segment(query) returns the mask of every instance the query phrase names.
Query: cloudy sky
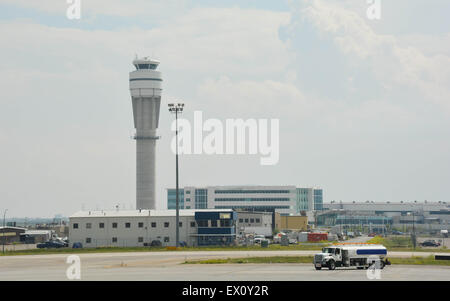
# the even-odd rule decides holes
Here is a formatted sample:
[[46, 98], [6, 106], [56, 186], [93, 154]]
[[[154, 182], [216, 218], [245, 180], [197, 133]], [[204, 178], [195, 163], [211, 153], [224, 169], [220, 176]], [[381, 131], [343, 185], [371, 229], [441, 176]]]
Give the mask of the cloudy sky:
[[172, 116], [167, 112], [166, 103], [180, 98], [186, 105], [184, 118], [192, 120], [194, 111], [202, 110], [204, 118], [278, 118], [280, 122], [280, 160], [275, 166], [260, 166], [259, 155], [193, 155], [180, 157], [180, 185], [237, 185], [241, 184], [319, 186], [323, 188], [325, 201], [337, 200], [352, 201], [449, 200], [450, 164], [450, 6], [448, 0], [381, 0], [381, 20], [369, 20], [366, 15], [367, 0], [266, 1], [112, 0], [82, 0], [81, 20], [68, 20], [66, 0], [0, 0], [0, 163], [0, 211], [7, 207], [9, 216], [48, 217], [57, 214], [69, 215], [80, 209], [111, 209], [117, 204], [129, 209], [135, 205], [135, 142], [129, 138], [133, 133], [133, 121], [127, 74], [133, 70], [131, 62], [135, 54], [158, 58], [165, 79], [159, 133], [162, 137], [157, 147], [157, 207], [163, 209], [166, 202], [165, 188], [174, 187], [174, 156], [170, 149]]

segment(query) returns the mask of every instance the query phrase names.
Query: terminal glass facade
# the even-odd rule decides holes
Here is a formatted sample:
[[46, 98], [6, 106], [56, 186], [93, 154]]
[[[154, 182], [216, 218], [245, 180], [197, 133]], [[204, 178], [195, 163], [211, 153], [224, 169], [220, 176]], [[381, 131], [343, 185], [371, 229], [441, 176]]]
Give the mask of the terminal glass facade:
[[243, 190], [245, 189], [241, 190], [231, 189], [229, 190], [215, 190], [214, 192], [217, 194], [249, 194], [249, 193], [253, 194], [257, 193], [264, 194], [271, 194], [282, 193], [286, 194], [291, 192], [288, 190]]
[[309, 201], [308, 194], [309, 196], [310, 189], [304, 188], [297, 188], [296, 191], [296, 212], [304, 211], [308, 211], [309, 209]]
[[207, 209], [208, 198], [207, 189], [195, 189], [195, 208], [198, 209]]
[[235, 201], [250, 202], [258, 202], [263, 201], [274, 202], [288, 202], [291, 200], [288, 198], [215, 198], [215, 201], [218, 202], [224, 201], [225, 202]]
[[315, 189], [313, 190], [314, 202], [314, 210], [322, 210], [323, 208], [323, 193], [322, 189]]
[[[167, 209], [176, 209], [176, 189], [168, 189], [167, 202]], [[180, 209], [184, 209], [184, 189], [179, 189], [179, 207]]]

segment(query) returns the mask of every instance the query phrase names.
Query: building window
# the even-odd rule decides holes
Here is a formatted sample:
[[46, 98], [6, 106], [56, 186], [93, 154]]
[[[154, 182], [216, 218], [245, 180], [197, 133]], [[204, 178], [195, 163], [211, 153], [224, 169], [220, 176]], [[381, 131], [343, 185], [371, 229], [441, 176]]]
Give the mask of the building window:
[[156, 228], [157, 226], [156, 222], [152, 222], [151, 225], [152, 228]]
[[138, 242], [141, 243], [143, 242], [143, 237], [138, 237]]
[[211, 227], [217, 227], [218, 225], [217, 220], [211, 220]]
[[139, 228], [143, 228], [144, 227], [144, 223], [143, 222], [139, 222], [138, 225]]
[[220, 220], [220, 226], [223, 227], [230, 227], [231, 225], [231, 220]]
[[179, 226], [181, 229], [182, 225], [182, 222], [179, 222]]
[[254, 223], [255, 222], [254, 218], [251, 218], [250, 221], [250, 223]]
[[186, 202], [190, 202], [190, 198], [188, 198], [187, 197]]
[[86, 238], [86, 243], [91, 243], [91, 238]]
[[190, 225], [193, 229], [196, 225], [195, 222], [191, 222]]
[[186, 206], [186, 209], [191, 209], [191, 206]]
[[291, 200], [288, 198], [215, 198], [215, 201], [218, 202], [243, 202], [287, 202]]
[[92, 225], [91, 223], [86, 223], [86, 229], [91, 229]]
[[73, 229], [78, 229], [78, 223], [74, 223], [73, 225]]
[[117, 243], [117, 237], [112, 237], [112, 241], [113, 243]]
[[206, 209], [207, 207], [207, 189], [195, 189], [195, 208], [198, 209]]
[[164, 242], [169, 242], [170, 241], [169, 237], [164, 237]]
[[117, 228], [118, 224], [116, 223], [112, 223], [112, 228]]
[[245, 218], [245, 223], [248, 223], [249, 221], [248, 217], [246, 220]]
[[239, 220], [239, 223], [243, 223], [243, 219], [241, 217]]
[[199, 220], [197, 221], [198, 227], [208, 227], [208, 221], [206, 220]]
[[130, 228], [131, 227], [131, 223], [125, 223], [125, 228]]
[[169, 226], [169, 222], [165, 222], [164, 225], [165, 228], [168, 228]]
[[99, 223], [99, 228], [104, 228], [104, 223]]
[[220, 213], [220, 219], [229, 219], [231, 218], [231, 214], [229, 213]]
[[288, 190], [215, 190], [214, 193], [219, 194], [253, 194], [257, 193], [262, 194], [272, 194], [276, 193], [281, 194], [285, 194], [291, 192]]
[[257, 217], [255, 221], [257, 222], [255, 223], [260, 223], [260, 219], [258, 218]]

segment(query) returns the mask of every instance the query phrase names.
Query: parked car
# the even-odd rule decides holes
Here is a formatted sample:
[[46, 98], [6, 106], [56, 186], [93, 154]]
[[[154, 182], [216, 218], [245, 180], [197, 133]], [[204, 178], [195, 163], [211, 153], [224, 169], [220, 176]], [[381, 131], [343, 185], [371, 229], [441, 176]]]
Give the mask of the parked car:
[[54, 242], [60, 243], [64, 245], [64, 247], [68, 247], [69, 245], [69, 240], [67, 239], [58, 238], [56, 239], [51, 240]]
[[257, 244], [261, 244], [261, 241], [264, 240], [265, 240], [265, 236], [263, 235], [255, 235], [254, 239], [254, 243]]
[[372, 233], [368, 234], [369, 237], [373, 237], [377, 236], [377, 233]]
[[393, 233], [391, 234], [396, 235], [402, 235], [405, 233], [395, 230], [391, 232]]
[[48, 241], [44, 243], [41, 243], [37, 244], [37, 248], [61, 248], [65, 247], [65, 244], [63, 242], [57, 241]]
[[83, 246], [81, 242], [75, 242], [74, 244], [73, 242], [72, 248], [83, 248]]
[[441, 244], [440, 243], [433, 240], [427, 240], [425, 241], [421, 243], [420, 242], [420, 246], [425, 247], [439, 247]]
[[161, 247], [162, 245], [161, 241], [157, 240], [153, 240], [150, 245], [150, 246], [155, 247]]

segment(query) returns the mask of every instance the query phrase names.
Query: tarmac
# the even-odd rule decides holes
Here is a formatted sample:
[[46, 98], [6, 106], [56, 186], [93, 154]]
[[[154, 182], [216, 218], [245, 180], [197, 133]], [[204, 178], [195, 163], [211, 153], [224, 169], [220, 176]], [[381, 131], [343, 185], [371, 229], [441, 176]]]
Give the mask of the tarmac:
[[[380, 271], [380, 279], [371, 279], [367, 270], [359, 270], [352, 268], [338, 269], [331, 271], [324, 269], [316, 271], [312, 264], [183, 264], [187, 260], [194, 260], [214, 258], [268, 256], [296, 256], [313, 255], [318, 251], [193, 251], [189, 252], [177, 251], [161, 252], [100, 253], [82, 254], [77, 254], [80, 259], [80, 272], [81, 280], [135, 280], [186, 281], [197, 280], [208, 281], [212, 280], [221, 281], [246, 281], [286, 281], [333, 280], [362, 281], [401, 280], [412, 281], [419, 280], [450, 281], [450, 266], [391, 265]], [[68, 280], [66, 273], [71, 264], [66, 262], [69, 254], [44, 255], [5, 256], [0, 258], [0, 281], [25, 280]], [[430, 256], [434, 252], [389, 252], [389, 257]], [[372, 277], [378, 277], [372, 273]]]

